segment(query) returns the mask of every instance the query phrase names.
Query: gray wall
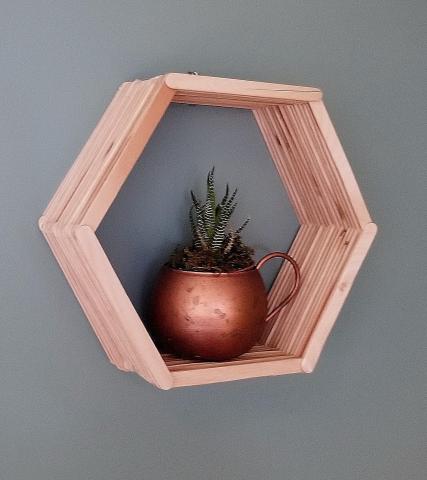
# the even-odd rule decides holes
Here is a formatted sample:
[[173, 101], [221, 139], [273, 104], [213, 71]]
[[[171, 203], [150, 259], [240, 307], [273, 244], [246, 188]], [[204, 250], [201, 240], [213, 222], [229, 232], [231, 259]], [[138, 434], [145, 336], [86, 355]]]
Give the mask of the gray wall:
[[[426, 475], [426, 180], [426, 37], [427, 5], [424, 1], [334, 0], [292, 1], [76, 1], [2, 2], [0, 20], [0, 219], [2, 230], [0, 237], [0, 480], [254, 479], [279, 480], [424, 480]], [[288, 376], [161, 392], [134, 375], [121, 373], [109, 364], [35, 224], [37, 219], [121, 81], [188, 69], [214, 75], [321, 86], [324, 90], [326, 101], [380, 233], [350, 295], [314, 374], [306, 376]], [[252, 120], [248, 113], [179, 106], [169, 111], [100, 230], [103, 243], [137, 307], [142, 308], [149, 281], [171, 247], [187, 237], [181, 221], [190, 187], [197, 188], [210, 166], [216, 164], [220, 183], [227, 179], [241, 188], [240, 215], [254, 218], [245, 238], [261, 252], [289, 246], [297, 225]]]

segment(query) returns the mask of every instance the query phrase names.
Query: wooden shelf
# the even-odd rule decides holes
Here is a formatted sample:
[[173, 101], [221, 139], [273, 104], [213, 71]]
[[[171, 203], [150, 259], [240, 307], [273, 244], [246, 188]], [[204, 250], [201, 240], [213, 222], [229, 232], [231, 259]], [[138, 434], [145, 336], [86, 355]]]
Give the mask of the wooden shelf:
[[[265, 376], [312, 371], [360, 267], [376, 234], [377, 229], [371, 218], [323, 102], [321, 91], [315, 88], [171, 73], [154, 78], [124, 83], [119, 89], [94, 131], [59, 187], [39, 221], [40, 227], [67, 279], [111, 362], [122, 370], [135, 372], [161, 389]], [[295, 210], [300, 226], [290, 251], [301, 267], [302, 282], [299, 294], [275, 319], [267, 323], [260, 344], [246, 354], [234, 360], [220, 363], [187, 361], [159, 352], [149, 335], [121, 284], [96, 236], [96, 230], [139, 157], [160, 120], [171, 102], [251, 109], [255, 117], [277, 170]], [[270, 308], [278, 304], [291, 279], [291, 268], [284, 264], [269, 293]]]

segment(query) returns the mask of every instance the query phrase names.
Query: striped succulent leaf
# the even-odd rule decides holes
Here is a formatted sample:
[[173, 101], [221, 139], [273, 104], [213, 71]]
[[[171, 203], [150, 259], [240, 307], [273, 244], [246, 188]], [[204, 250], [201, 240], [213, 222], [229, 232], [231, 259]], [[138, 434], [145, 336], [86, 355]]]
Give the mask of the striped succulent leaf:
[[195, 225], [195, 236], [193, 236], [193, 240], [195, 244], [199, 244], [205, 248], [208, 244], [208, 240], [209, 240], [206, 229], [204, 219], [204, 206], [199, 202], [194, 193], [191, 191], [192, 202], [193, 202], [192, 208], [195, 214], [196, 218], [192, 217]]
[[220, 213], [219, 218], [215, 226], [215, 229], [211, 244], [213, 250], [219, 250], [222, 248], [224, 240], [226, 235], [225, 230], [229, 220], [230, 216], [228, 210], [222, 209]]
[[198, 249], [202, 248], [202, 246], [206, 245], [203, 234], [200, 230], [197, 225], [197, 218], [195, 221], [194, 216], [194, 206], [193, 204], [189, 211], [189, 216], [190, 222], [193, 241], [193, 246]]
[[230, 219], [235, 210], [237, 206], [237, 202], [234, 203], [234, 204], [230, 206], [231, 207], [227, 209], [228, 211], [229, 217]]
[[197, 249], [207, 249], [217, 253], [222, 250], [225, 255], [230, 252], [238, 235], [245, 227], [248, 223], [249, 219], [236, 231], [227, 233], [226, 229], [232, 215], [237, 205], [236, 196], [238, 191], [237, 187], [230, 196], [229, 184], [227, 184], [224, 196], [218, 204], [216, 202], [214, 167], [209, 172], [207, 178], [207, 188], [206, 201], [203, 205], [197, 198], [193, 191], [191, 191], [192, 205], [189, 214], [191, 228], [193, 239], [193, 246]]
[[198, 238], [197, 237], [197, 229], [193, 214], [194, 209], [194, 205], [192, 205], [189, 210], [189, 218], [191, 229], [192, 236], [193, 240], [193, 243], [196, 248], [200, 248], [201, 244]]
[[224, 245], [224, 255], [228, 255], [230, 252], [234, 244], [237, 237], [237, 234], [234, 232], [230, 232], [232, 233], [228, 234], [225, 240]]
[[225, 207], [221, 208], [220, 214], [215, 228], [215, 233], [212, 242], [212, 247], [216, 250], [220, 249], [223, 245], [226, 235], [225, 229], [230, 220], [232, 214], [236, 205], [234, 204], [229, 208]]
[[229, 193], [229, 185], [227, 182], [226, 189], [224, 196], [221, 201], [219, 205], [219, 206], [223, 207], [226, 203], [228, 199]]
[[232, 205], [234, 201], [238, 191], [237, 187], [233, 192], [233, 193], [229, 199], [228, 198], [224, 205], [225, 208], [231, 208]]
[[243, 224], [236, 230], [236, 234], [240, 234], [247, 225], [249, 223], [250, 219], [251, 218], [247, 218]]
[[207, 193], [205, 206], [204, 213], [204, 221], [209, 240], [213, 238], [215, 230], [216, 216], [216, 197], [215, 193], [214, 170], [214, 166], [208, 174], [207, 181]]

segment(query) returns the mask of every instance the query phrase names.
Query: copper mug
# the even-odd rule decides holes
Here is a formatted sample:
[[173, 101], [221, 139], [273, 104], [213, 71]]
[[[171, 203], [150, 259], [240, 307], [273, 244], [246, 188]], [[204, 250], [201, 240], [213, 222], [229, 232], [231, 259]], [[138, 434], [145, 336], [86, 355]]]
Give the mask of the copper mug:
[[[228, 273], [198, 272], [180, 270], [164, 266], [161, 270], [153, 291], [150, 310], [151, 326], [156, 339], [167, 352], [172, 352], [183, 358], [193, 358], [211, 361], [224, 361], [238, 356], [250, 350], [261, 336], [265, 323], [278, 313], [298, 292], [300, 284], [300, 270], [295, 260], [286, 253], [274, 252], [263, 257], [257, 264], [247, 268]], [[275, 257], [280, 257], [290, 262], [295, 274], [294, 284], [285, 299], [269, 313], [267, 313], [267, 293], [259, 270], [268, 261]]]

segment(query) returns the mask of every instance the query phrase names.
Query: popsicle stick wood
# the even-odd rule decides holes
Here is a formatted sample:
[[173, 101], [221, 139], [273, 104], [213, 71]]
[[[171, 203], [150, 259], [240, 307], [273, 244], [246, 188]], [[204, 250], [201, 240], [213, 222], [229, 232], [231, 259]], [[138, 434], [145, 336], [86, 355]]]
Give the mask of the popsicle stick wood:
[[[40, 228], [110, 361], [121, 370], [135, 372], [153, 384], [162, 389], [292, 373], [312, 372], [378, 229], [373, 222], [322, 99], [322, 92], [317, 88], [175, 73], [170, 73], [149, 79], [126, 82], [119, 89], [74, 163], [56, 191], [39, 221]], [[301, 288], [297, 296], [281, 311], [267, 323], [259, 345], [240, 357], [226, 362], [208, 362], [183, 360], [166, 353], [160, 354], [127, 295], [96, 236], [96, 230], [141, 154], [169, 105], [174, 102], [252, 110], [273, 161], [301, 225], [289, 252], [301, 267]], [[291, 267], [285, 263], [279, 272], [269, 294], [269, 310], [275, 308], [286, 294], [292, 281]]]

